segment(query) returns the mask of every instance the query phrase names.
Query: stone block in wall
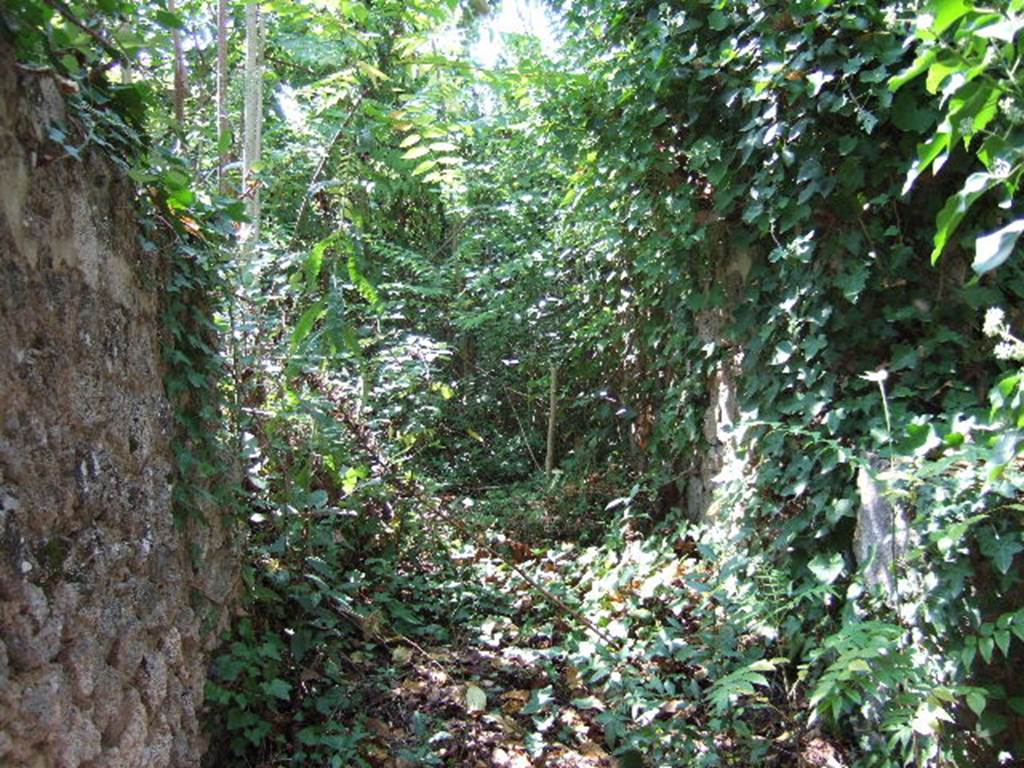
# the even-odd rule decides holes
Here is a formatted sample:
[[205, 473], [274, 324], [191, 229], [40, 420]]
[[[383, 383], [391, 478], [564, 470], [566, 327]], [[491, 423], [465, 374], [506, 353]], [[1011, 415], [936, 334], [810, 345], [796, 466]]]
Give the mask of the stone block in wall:
[[[739, 436], [736, 430], [740, 415], [739, 394], [743, 362], [743, 350], [730, 339], [728, 333], [732, 320], [730, 308], [740, 300], [743, 286], [753, 265], [753, 254], [744, 248], [729, 252], [723, 241], [713, 251], [719, 262], [715, 279], [726, 287], [727, 306], [704, 309], [696, 316], [696, 330], [699, 340], [716, 353], [716, 360], [705, 380], [708, 405], [703, 414], [702, 433], [706, 448], [693, 460], [693, 466], [686, 480], [687, 515], [692, 521], [712, 523], [725, 529], [736, 521], [718, 519], [716, 500], [718, 494], [726, 484], [742, 475], [745, 463], [739, 453]], [[737, 519], [740, 513], [734, 509], [732, 516]]]
[[883, 592], [890, 604], [897, 605], [897, 578], [901, 563], [909, 548], [909, 530], [901, 515], [885, 497], [884, 487], [876, 477], [876, 472], [884, 466], [882, 461], [875, 459], [859, 468], [856, 482], [860, 503], [858, 510], [853, 545], [854, 553], [858, 564], [861, 568], [865, 585], [870, 589]]

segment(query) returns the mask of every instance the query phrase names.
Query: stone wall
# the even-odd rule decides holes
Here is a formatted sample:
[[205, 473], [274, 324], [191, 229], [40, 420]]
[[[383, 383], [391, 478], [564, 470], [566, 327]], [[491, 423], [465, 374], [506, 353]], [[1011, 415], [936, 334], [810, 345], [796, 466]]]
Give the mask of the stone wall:
[[739, 415], [739, 388], [742, 374], [743, 350], [731, 340], [726, 332], [732, 321], [730, 307], [739, 302], [743, 286], [752, 267], [752, 254], [743, 248], [728, 252], [726, 235], [716, 228], [716, 233], [721, 239], [716, 241], [713, 253], [718, 265], [716, 281], [725, 287], [728, 307], [704, 309], [697, 315], [697, 336], [702, 343], [716, 349], [717, 361], [704, 381], [709, 403], [702, 417], [702, 434], [706, 443], [706, 449], [699, 454], [684, 481], [687, 514], [692, 521], [713, 522], [728, 529], [740, 516], [738, 510], [731, 510], [731, 521], [719, 519], [716, 500], [723, 487], [741, 478], [745, 469], [745, 461], [739, 454], [739, 436], [736, 431]]
[[170, 444], [173, 416], [162, 386], [159, 267], [137, 247], [132, 188], [99, 156], [74, 160], [46, 138], [50, 123], [68, 123], [62, 99], [50, 75], [17, 69], [7, 46], [0, 40], [0, 473], [0, 765], [33, 767], [196, 766], [203, 746], [196, 713], [202, 701], [207, 650], [226, 616], [236, 569], [214, 513], [209, 526], [177, 531], [171, 516], [173, 460]]

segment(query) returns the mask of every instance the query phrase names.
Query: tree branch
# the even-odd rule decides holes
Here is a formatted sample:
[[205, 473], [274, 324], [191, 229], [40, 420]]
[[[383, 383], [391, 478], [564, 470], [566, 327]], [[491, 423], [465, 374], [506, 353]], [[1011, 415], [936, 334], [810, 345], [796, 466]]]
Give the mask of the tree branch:
[[65, 20], [91, 37], [110, 55], [127, 66], [129, 62], [129, 56], [114, 43], [110, 41], [102, 34], [81, 21], [62, 0], [43, 0], [43, 2], [61, 15]]

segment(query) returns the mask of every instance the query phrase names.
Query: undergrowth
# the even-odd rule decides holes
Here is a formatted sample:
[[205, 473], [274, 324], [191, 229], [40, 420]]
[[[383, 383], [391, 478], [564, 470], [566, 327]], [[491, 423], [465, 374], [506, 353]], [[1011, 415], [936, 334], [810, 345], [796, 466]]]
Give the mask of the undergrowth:
[[[723, 538], [720, 527], [694, 525], [675, 509], [661, 522], [635, 523], [653, 513], [635, 488], [589, 506], [583, 518], [570, 481], [526, 483], [473, 498], [440, 492], [437, 501], [459, 511], [466, 524], [453, 527], [420, 499], [399, 499], [391, 520], [354, 513], [401, 489], [363, 481], [338, 500], [269, 509], [252, 528], [260, 546], [247, 580], [259, 611], [241, 621], [235, 638], [217, 660], [208, 698], [232, 735], [221, 747], [238, 759], [340, 765], [470, 765], [488, 761], [496, 748], [550, 765], [599, 764], [616, 754], [622, 765], [676, 766], [834, 764], [893, 766], [943, 759], [974, 765], [996, 760], [1024, 700], [1001, 669], [1013, 663], [1024, 635], [1024, 606], [1018, 569], [1021, 466], [1003, 461], [988, 425], [977, 420], [954, 431], [930, 426], [913, 430], [878, 477], [888, 500], [908, 524], [896, 593], [866, 586], [850, 556], [822, 554], [795, 570], [783, 547], [785, 520], [772, 522], [773, 533], [748, 525]], [[558, 536], [547, 516], [581, 523]], [[747, 490], [732, 497], [734, 504], [766, 504]]]

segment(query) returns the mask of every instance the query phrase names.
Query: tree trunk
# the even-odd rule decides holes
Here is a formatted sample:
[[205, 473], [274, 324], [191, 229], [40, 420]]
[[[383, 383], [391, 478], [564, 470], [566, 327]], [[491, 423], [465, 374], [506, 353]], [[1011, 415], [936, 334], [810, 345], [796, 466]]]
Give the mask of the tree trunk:
[[243, 167], [242, 185], [246, 213], [249, 221], [243, 229], [241, 237], [244, 255], [251, 257], [260, 233], [260, 193], [258, 181], [255, 177], [255, 170], [261, 158], [262, 104], [262, 23], [258, 3], [254, 2], [246, 6], [246, 44]]
[[[183, 129], [185, 124], [185, 104], [188, 88], [187, 73], [180, 30], [176, 28], [172, 30], [172, 40], [174, 52], [174, 69], [173, 102], [174, 112], [179, 128]], [[176, 14], [176, 0], [168, 0], [167, 6], [169, 13]]]
[[231, 141], [227, 107], [228, 72], [227, 61], [227, 28], [228, 0], [218, 0], [217, 17], [217, 69], [216, 98], [218, 165], [217, 172], [218, 192], [226, 195], [227, 189], [225, 170], [228, 160]]
[[556, 365], [552, 365], [550, 369], [549, 402], [549, 408], [547, 432], [547, 444], [545, 466], [546, 476], [550, 479], [555, 467], [555, 446], [557, 419], [557, 403], [558, 369]]

